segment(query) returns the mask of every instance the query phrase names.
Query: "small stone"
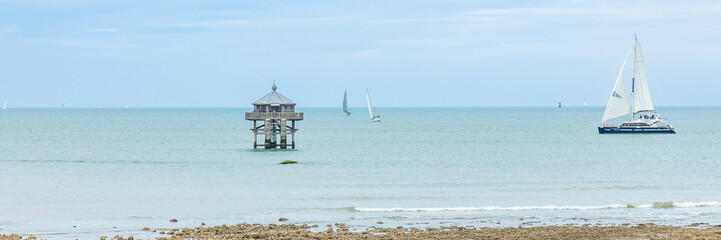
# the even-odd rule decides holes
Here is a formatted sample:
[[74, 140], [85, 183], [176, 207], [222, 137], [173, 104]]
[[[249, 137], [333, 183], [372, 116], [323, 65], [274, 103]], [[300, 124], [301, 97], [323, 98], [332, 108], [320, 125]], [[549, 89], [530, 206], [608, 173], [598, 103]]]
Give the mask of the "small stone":
[[203, 222], [201, 222], [201, 226], [205, 226], [206, 224]]
[[286, 161], [281, 162], [278, 164], [294, 164], [298, 162], [296, 161], [290, 160], [286, 160]]
[[[166, 232], [163, 231], [159, 232], [159, 234], [166, 234], [164, 233]], [[101, 238], [101, 240], [102, 240], [102, 239]]]
[[281, 219], [280, 217], [278, 221], [288, 221], [288, 219], [286, 218], [281, 217]]
[[377, 224], [383, 224], [383, 222], [382, 221], [378, 221]]
[[147, 227], [145, 227], [141, 230], [146, 231], [148, 231], [151, 230]]
[[520, 221], [521, 221], [525, 220], [522, 218], [517, 219]]
[[73, 228], [76, 228], [76, 225], [73, 225]]
[[174, 219], [172, 219], [169, 221], [174, 223], [179, 221], [178, 220], [173, 218]]

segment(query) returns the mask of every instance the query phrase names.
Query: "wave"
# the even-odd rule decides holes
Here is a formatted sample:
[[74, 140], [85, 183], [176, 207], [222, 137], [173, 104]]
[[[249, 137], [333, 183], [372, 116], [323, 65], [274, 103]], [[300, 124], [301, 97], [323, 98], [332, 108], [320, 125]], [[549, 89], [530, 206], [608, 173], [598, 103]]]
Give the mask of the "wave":
[[645, 204], [613, 204], [589, 206], [557, 206], [553, 205], [535, 206], [512, 206], [508, 207], [494, 206], [472, 207], [436, 207], [414, 208], [382, 208], [354, 207], [353, 209], [358, 212], [439, 212], [462, 211], [517, 211], [540, 210], [596, 210], [611, 209], [634, 208], [687, 208], [710, 207], [721, 207], [721, 202], [710, 201], [708, 202], [656, 202]]

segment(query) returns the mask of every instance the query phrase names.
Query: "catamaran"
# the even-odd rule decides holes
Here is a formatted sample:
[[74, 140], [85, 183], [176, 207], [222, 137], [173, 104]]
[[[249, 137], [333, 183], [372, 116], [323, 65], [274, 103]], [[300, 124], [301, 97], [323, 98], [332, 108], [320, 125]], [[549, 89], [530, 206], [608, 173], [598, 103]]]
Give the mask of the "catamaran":
[[381, 120], [380, 115], [375, 115], [373, 111], [373, 109], [369, 95], [368, 88], [367, 90], [367, 100], [370, 117], [372, 122], [380, 122]]
[[[619, 74], [602, 118], [602, 126], [597, 127], [600, 134], [609, 133], [675, 133], [674, 128], [670, 125], [656, 111], [653, 104], [648, 86], [644, 60], [640, 44], [635, 36], [634, 45], [629, 51]], [[632, 86], [631, 97], [632, 104], [630, 109], [628, 101], [625, 96], [624, 82], [623, 75], [626, 64], [632, 51], [634, 55], [633, 74], [631, 81]], [[627, 122], [623, 122], [620, 126], [615, 126], [606, 121], [626, 115], [631, 114], [631, 120]]]
[[347, 105], [347, 89], [344, 94], [343, 105], [343, 112], [348, 116], [352, 115], [351, 114], [348, 110]]

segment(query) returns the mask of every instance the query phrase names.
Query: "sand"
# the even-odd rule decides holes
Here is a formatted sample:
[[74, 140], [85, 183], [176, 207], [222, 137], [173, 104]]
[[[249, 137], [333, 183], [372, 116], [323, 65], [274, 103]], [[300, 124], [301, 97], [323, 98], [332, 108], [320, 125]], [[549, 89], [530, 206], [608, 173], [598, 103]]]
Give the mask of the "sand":
[[[398, 227], [394, 228], [380, 228], [372, 227], [365, 231], [350, 231], [343, 223], [328, 227], [326, 231], [311, 231], [311, 229], [318, 229], [318, 226], [283, 224], [279, 225], [273, 224], [266, 225], [243, 223], [229, 226], [223, 225], [219, 226], [178, 229], [174, 229], [162, 232], [167, 237], [160, 237], [156, 239], [284, 239], [629, 239], [721, 239], [721, 225], [694, 224], [687, 227], [661, 226], [650, 224], [641, 224], [633, 226], [553, 226], [506, 228], [482, 228], [452, 227], [429, 228], [423, 229]], [[23, 238], [19, 235], [12, 234], [10, 235], [0, 235], [0, 240], [34, 239], [34, 237]], [[115, 236], [104, 239], [135, 239], [132, 237]]]

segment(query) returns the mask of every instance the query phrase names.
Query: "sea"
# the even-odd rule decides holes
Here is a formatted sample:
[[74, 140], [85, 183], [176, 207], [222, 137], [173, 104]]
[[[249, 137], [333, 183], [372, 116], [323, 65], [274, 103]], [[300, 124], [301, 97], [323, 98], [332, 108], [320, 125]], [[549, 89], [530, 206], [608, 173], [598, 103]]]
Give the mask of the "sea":
[[[650, 223], [677, 226], [721, 223], [721, 107], [657, 107], [658, 112], [676, 129], [677, 134], [612, 135], [597, 133], [604, 107], [376, 108], [383, 122], [371, 122], [366, 108], [351, 108], [352, 116], [347, 116], [338, 108], [300, 108], [306, 119], [297, 123], [296, 149], [278, 150], [253, 149], [252, 122], [244, 120], [245, 108], [152, 108], [58, 109], [14, 108], [0, 114], [0, 234], [15, 233], [53, 239], [86, 239], [117, 235], [153, 238], [166, 229], [243, 223], [319, 225], [312, 231], [326, 231], [328, 224], [344, 223], [355, 232], [374, 227], [430, 227], [453, 226], [491, 227], [525, 227], [555, 225], [612, 225]], [[298, 164], [278, 164], [290, 159]]]

